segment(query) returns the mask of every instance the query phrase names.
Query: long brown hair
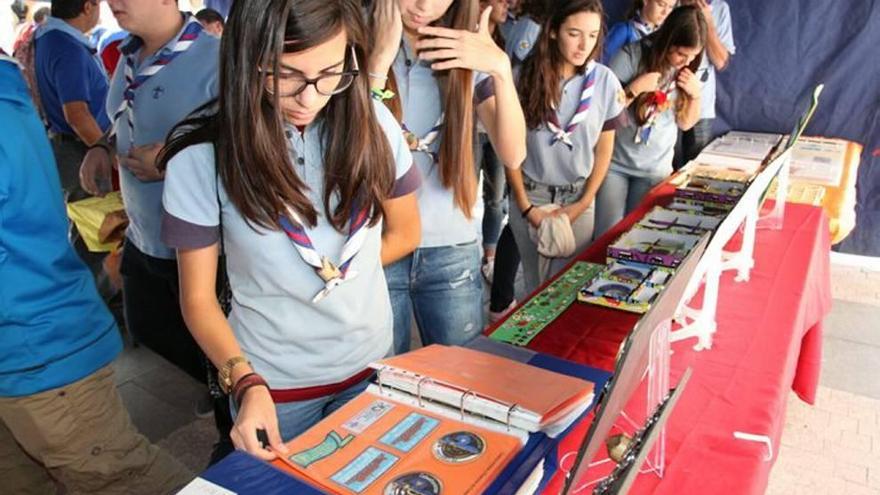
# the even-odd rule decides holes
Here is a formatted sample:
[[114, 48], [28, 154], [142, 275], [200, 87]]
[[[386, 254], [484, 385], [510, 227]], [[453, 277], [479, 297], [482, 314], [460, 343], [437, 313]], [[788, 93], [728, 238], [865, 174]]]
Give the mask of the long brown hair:
[[[555, 110], [561, 99], [560, 81], [562, 77], [563, 58], [558, 45], [561, 26], [569, 16], [583, 12], [597, 13], [601, 20], [601, 29], [597, 43], [584, 65], [576, 70], [583, 71], [589, 60], [594, 60], [601, 54], [605, 28], [604, 13], [600, 0], [570, 0], [557, 3], [552, 15], [542, 23], [541, 33], [534, 49], [524, 61], [518, 84], [519, 97], [522, 104], [528, 129], [535, 129], [542, 125]], [[558, 39], [553, 39], [554, 34]]]
[[[366, 66], [367, 30], [358, 4], [351, 0], [249, 0], [234, 2], [221, 43], [220, 56], [220, 94], [206, 116], [197, 116], [180, 123], [172, 132], [160, 159], [162, 166], [174, 155], [188, 146], [202, 142], [214, 142], [217, 171], [231, 201], [249, 223], [280, 230], [279, 220], [292, 207], [310, 227], [317, 225], [317, 210], [307, 195], [308, 188], [292, 166], [276, 78], [273, 88], [268, 88], [262, 70], [268, 68], [278, 72], [281, 54], [302, 51], [321, 44], [344, 30], [361, 68]], [[340, 232], [346, 227], [353, 201], [372, 211], [371, 226], [383, 215], [382, 203], [390, 194], [394, 179], [393, 155], [373, 110], [367, 78], [360, 75], [345, 92], [332, 96], [317, 118], [323, 121], [321, 139], [324, 152], [324, 178], [323, 205], [330, 223]], [[331, 199], [338, 194], [339, 204], [331, 210]], [[352, 61], [348, 59], [345, 70], [351, 70]]]
[[[705, 47], [708, 36], [708, 30], [706, 20], [699, 8], [692, 6], [681, 6], [674, 9], [659, 28], [654, 32], [642, 40], [641, 73], [654, 72], [664, 73], [668, 66], [667, 55], [673, 47], [701, 48]], [[701, 51], [688, 66], [695, 74], [699, 67], [703, 55]]]
[[[434, 72], [440, 87], [442, 108], [445, 114], [445, 120], [439, 136], [440, 144], [438, 160], [441, 183], [445, 188], [452, 190], [455, 205], [470, 219], [476, 202], [477, 188], [477, 179], [474, 167], [473, 139], [474, 131], [473, 80], [472, 71], [463, 69], [453, 69], [448, 71]], [[479, 21], [478, 0], [454, 0], [444, 15], [432, 25], [463, 30], [473, 30]], [[398, 120], [402, 122], [403, 112], [399, 96], [385, 101], [389, 108]], [[393, 71], [389, 69], [388, 80], [388, 88], [399, 95], [397, 83]]]

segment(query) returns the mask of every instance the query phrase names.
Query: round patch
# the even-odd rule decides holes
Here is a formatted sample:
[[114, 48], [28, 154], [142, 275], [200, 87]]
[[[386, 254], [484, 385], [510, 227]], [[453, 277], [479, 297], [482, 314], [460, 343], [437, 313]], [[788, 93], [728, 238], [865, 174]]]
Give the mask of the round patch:
[[401, 475], [393, 479], [384, 489], [384, 495], [438, 495], [442, 493], [442, 486], [439, 480], [434, 476], [425, 472], [414, 472]]
[[485, 444], [482, 438], [474, 433], [466, 431], [460, 431], [445, 435], [436, 441], [433, 447], [434, 455], [441, 461], [452, 463], [460, 463], [470, 461], [480, 456], [485, 451]]
[[641, 280], [645, 276], [642, 272], [633, 268], [624, 267], [613, 270], [609, 275], [620, 278], [637, 282]]
[[604, 284], [597, 289], [600, 295], [608, 297], [615, 299], [624, 299], [628, 297], [632, 291], [629, 287], [621, 284], [615, 284]]

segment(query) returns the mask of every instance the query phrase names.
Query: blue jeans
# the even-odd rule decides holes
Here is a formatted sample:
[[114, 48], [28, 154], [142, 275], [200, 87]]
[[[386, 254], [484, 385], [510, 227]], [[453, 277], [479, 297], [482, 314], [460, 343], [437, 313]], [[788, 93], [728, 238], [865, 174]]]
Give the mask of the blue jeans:
[[428, 345], [436, 343], [448, 345], [463, 345], [479, 334], [483, 327], [482, 284], [480, 273], [481, 254], [477, 241], [459, 245], [419, 248], [410, 255], [386, 267], [385, 271], [394, 317], [394, 354], [410, 351], [411, 341], [411, 322], [414, 314], [422, 343]]
[[595, 204], [595, 218], [594, 239], [599, 237], [616, 224], [627, 214], [634, 210], [648, 192], [656, 185], [664, 180], [665, 176], [651, 177], [640, 177], [632, 176], [612, 170], [609, 170], [596, 195]]
[[[283, 441], [287, 442], [304, 432], [324, 418], [341, 407], [365, 390], [369, 383], [369, 379], [360, 382], [338, 393], [309, 400], [275, 404], [279, 427], [280, 435]], [[233, 419], [237, 417], [238, 411], [230, 397], [230, 407]]]
[[485, 208], [482, 223], [483, 249], [495, 249], [500, 236], [504, 217], [507, 213], [507, 203], [504, 199], [506, 195], [506, 181], [504, 167], [498, 158], [493, 147], [486, 134], [481, 134], [478, 150], [477, 162], [481, 165], [483, 176], [483, 195]]

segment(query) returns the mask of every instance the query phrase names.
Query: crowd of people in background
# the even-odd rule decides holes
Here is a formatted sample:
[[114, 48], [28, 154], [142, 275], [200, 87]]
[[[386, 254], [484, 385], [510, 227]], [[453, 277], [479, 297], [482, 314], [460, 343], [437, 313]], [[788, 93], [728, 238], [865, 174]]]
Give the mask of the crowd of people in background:
[[[136, 432], [113, 383], [112, 361], [123, 348], [123, 332], [205, 385], [196, 407], [215, 418], [217, 441], [210, 463], [237, 447], [269, 461], [292, 439], [362, 391], [372, 377], [368, 363], [410, 350], [414, 332], [423, 344], [464, 345], [516, 306], [516, 281], [520, 268], [525, 293], [531, 293], [637, 206], [651, 189], [700, 152], [712, 137], [716, 78], [735, 51], [728, 4], [723, 0], [634, 0], [625, 20], [610, 26], [601, 0], [281, 0], [222, 2], [191, 15], [174, 0], [106, 0], [118, 29], [101, 28], [99, 0], [54, 0], [49, 8], [23, 15], [12, 53], [0, 55], [0, 153], [12, 163], [0, 172], [0, 423], [0, 470], [16, 493], [52, 493], [61, 484], [71, 492], [168, 493], [194, 475]], [[65, 204], [119, 189], [129, 221], [121, 254], [91, 253], [64, 212]], [[485, 287], [490, 289], [488, 316], [483, 305]]]

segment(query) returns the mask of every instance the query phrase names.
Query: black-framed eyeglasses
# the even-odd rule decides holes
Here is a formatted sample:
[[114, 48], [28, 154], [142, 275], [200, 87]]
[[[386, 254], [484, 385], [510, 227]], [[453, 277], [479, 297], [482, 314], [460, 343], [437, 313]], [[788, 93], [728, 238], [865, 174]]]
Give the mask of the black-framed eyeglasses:
[[350, 87], [359, 73], [359, 68], [354, 46], [350, 44], [351, 69], [341, 72], [327, 73], [314, 78], [306, 78], [302, 74], [291, 71], [283, 71], [275, 72], [270, 69], [260, 69], [269, 79], [267, 86], [269, 93], [274, 91], [274, 82], [273, 78], [277, 78], [280, 97], [294, 97], [299, 95], [309, 86], [314, 86], [317, 92], [324, 96], [331, 96], [342, 93]]

